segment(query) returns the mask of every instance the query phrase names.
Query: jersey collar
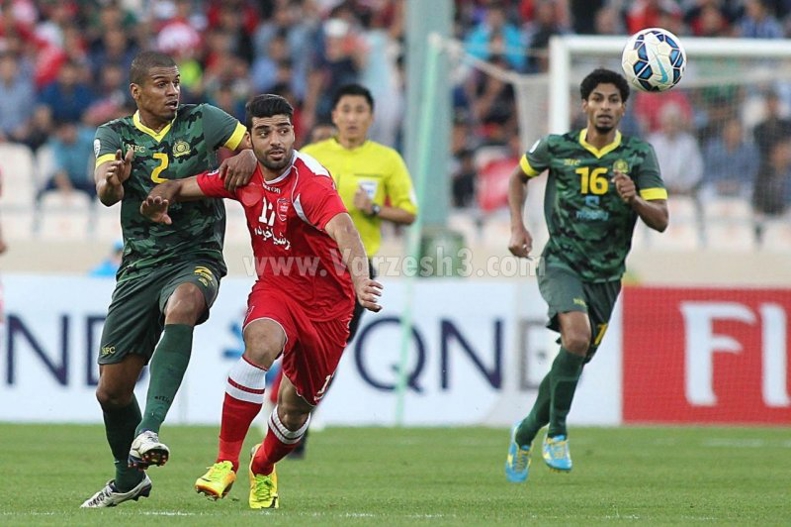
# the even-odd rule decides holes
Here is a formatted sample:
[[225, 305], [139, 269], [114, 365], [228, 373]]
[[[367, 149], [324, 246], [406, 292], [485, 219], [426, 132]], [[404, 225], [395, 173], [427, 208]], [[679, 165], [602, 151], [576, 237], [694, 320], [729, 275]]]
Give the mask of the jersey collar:
[[621, 145], [622, 139], [621, 133], [617, 129], [613, 142], [600, 149], [597, 148], [593, 145], [587, 142], [586, 138], [587, 136], [587, 128], [580, 130], [579, 141], [582, 146], [598, 158], [600, 158], [616, 149]]
[[160, 132], [156, 132], [152, 129], [143, 124], [140, 119], [139, 109], [133, 115], [133, 123], [136, 128], [142, 132], [148, 134], [158, 142], [160, 142], [169, 131], [172, 125], [175, 120], [175, 118], [163, 128]]

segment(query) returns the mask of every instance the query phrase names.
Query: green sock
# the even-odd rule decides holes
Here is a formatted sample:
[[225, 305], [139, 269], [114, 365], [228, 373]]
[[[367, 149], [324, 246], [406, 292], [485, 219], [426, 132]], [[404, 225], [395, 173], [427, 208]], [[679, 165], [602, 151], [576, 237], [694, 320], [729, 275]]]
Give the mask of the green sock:
[[164, 327], [163, 335], [153, 355], [150, 365], [150, 380], [147, 394], [145, 412], [135, 432], [137, 435], [144, 430], [148, 430], [158, 433], [161, 426], [171, 406], [188, 366], [191, 353], [194, 326], [182, 324], [169, 324]]
[[551, 400], [550, 379], [550, 373], [547, 374], [540, 383], [536, 400], [529, 414], [520, 424], [515, 435], [516, 442], [521, 446], [526, 446], [530, 445], [541, 428], [549, 422], [550, 404]]
[[108, 410], [103, 410], [103, 415], [107, 439], [114, 457], [115, 471], [115, 483], [118, 490], [122, 492], [128, 491], [135, 487], [143, 478], [143, 473], [136, 469], [128, 467], [128, 457], [131, 444], [135, 435], [135, 428], [140, 421], [141, 415], [137, 400], [133, 395], [132, 402], [125, 407]]
[[562, 346], [553, 364], [550, 372], [551, 378], [551, 387], [552, 397], [549, 422], [548, 437], [554, 437], [561, 435], [567, 436], [566, 418], [570, 410], [576, 387], [582, 371], [585, 358], [571, 353]]

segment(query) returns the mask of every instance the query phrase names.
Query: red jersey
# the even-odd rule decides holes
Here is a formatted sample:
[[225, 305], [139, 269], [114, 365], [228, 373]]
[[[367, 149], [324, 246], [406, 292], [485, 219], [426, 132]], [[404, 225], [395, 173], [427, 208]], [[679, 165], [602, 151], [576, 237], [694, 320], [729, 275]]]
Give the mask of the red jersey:
[[249, 184], [232, 192], [225, 189], [223, 181], [216, 171], [199, 174], [196, 181], [205, 195], [212, 197], [230, 198], [239, 201], [244, 209], [250, 234], [258, 279], [254, 287], [280, 294], [307, 310], [313, 320], [329, 320], [351, 311], [355, 296], [350, 274], [343, 262], [337, 244], [323, 229], [335, 215], [348, 212], [336, 190], [328, 171], [314, 159], [295, 151], [291, 166], [275, 180], [265, 181], [259, 164]]

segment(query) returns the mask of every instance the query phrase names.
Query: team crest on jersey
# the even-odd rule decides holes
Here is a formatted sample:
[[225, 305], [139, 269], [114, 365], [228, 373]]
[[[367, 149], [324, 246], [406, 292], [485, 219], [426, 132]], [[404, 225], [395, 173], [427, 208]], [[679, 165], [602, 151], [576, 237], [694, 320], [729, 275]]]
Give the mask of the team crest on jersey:
[[614, 162], [613, 167], [613, 171], [618, 171], [624, 174], [628, 174], [629, 170], [629, 165], [626, 161], [622, 159], [619, 159]]
[[286, 198], [278, 198], [277, 203], [276, 210], [278, 219], [282, 222], [286, 221], [288, 211], [291, 205], [291, 201]]
[[179, 139], [174, 144], [172, 149], [173, 157], [175, 158], [187, 155], [189, 155], [191, 151], [189, 143], [183, 140]]

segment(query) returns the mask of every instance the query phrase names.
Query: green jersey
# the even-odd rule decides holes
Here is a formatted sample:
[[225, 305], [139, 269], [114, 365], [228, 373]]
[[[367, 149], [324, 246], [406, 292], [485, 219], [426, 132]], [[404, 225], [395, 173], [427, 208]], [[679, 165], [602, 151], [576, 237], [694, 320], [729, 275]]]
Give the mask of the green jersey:
[[586, 141], [586, 129], [562, 135], [548, 135], [541, 139], [521, 158], [520, 165], [525, 174], [533, 178], [548, 169], [548, 176], [544, 201], [545, 216], [550, 237], [542, 255], [546, 265], [561, 265], [569, 268], [585, 281], [602, 282], [620, 279], [625, 270], [625, 259], [631, 247], [633, 231], [638, 217], [637, 213], [620, 198], [611, 180], [616, 169], [632, 178], [641, 197], [646, 200], [667, 199], [667, 193], [661, 177], [655, 153], [651, 145], [637, 138], [623, 136], [617, 131], [614, 142], [599, 150]]
[[152, 222], [140, 214], [139, 209], [142, 202], [154, 186], [167, 180], [185, 178], [217, 167], [216, 150], [223, 146], [236, 150], [247, 129], [237, 120], [218, 108], [205, 104], [180, 106], [174, 120], [161, 131], [156, 132], [142, 124], [137, 112], [131, 116], [111, 121], [97, 128], [94, 143], [97, 167], [103, 163], [113, 160], [118, 149], [125, 153], [131, 147], [134, 151], [131, 175], [124, 185], [124, 195], [121, 208], [121, 223], [125, 249], [118, 275], [119, 281], [138, 276], [143, 272], [187, 257], [206, 260], [215, 264], [219, 273], [225, 274], [226, 269], [222, 253], [225, 225], [225, 209], [221, 199], [210, 199], [172, 204], [168, 210], [174, 224], [165, 225]]

